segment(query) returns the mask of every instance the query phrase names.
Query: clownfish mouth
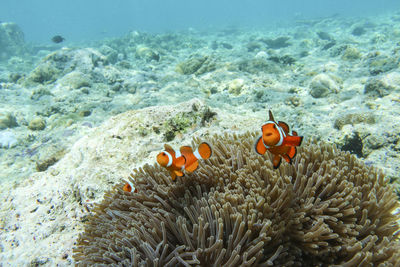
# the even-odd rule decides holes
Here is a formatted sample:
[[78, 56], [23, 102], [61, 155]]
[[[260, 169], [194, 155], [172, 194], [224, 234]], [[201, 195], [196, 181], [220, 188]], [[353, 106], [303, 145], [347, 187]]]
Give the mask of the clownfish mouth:
[[273, 134], [271, 133], [266, 133], [265, 136], [271, 136]]

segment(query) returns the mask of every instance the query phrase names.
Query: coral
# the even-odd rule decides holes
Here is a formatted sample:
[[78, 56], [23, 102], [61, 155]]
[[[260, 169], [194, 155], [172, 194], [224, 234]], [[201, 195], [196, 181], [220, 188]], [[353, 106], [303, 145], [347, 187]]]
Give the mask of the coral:
[[187, 129], [191, 127], [195, 127], [196, 125], [200, 125], [204, 126], [206, 122], [210, 121], [216, 114], [216, 113], [212, 111], [207, 107], [203, 107], [200, 109], [194, 104], [191, 111], [187, 112], [179, 112], [173, 117], [167, 120], [164, 124], [160, 130], [163, 134], [165, 141], [169, 141], [173, 140], [178, 133], [184, 133]]
[[40, 160], [36, 161], [36, 170], [40, 172], [45, 171], [51, 166], [58, 162], [65, 154], [66, 151], [63, 149], [61, 149], [54, 152], [53, 152], [45, 158]]
[[388, 95], [394, 88], [390, 85], [386, 83], [381, 79], [375, 78], [370, 78], [365, 85], [364, 89], [364, 93], [373, 97], [382, 97]]
[[31, 130], [42, 130], [46, 127], [46, 123], [44, 119], [41, 117], [35, 117], [29, 122], [28, 127]]
[[342, 59], [345, 60], [356, 60], [361, 58], [361, 53], [357, 48], [349, 46], [344, 51], [342, 55]]
[[4, 129], [11, 128], [18, 126], [18, 124], [16, 118], [12, 113], [6, 112], [0, 112], [0, 129]]
[[362, 123], [374, 124], [376, 121], [375, 117], [372, 113], [368, 113], [362, 112], [364, 113], [355, 113], [343, 114], [338, 117], [335, 121], [334, 124], [334, 128], [341, 130], [344, 125], [349, 124], [353, 125], [357, 124]]
[[261, 156], [253, 151], [253, 145], [256, 134], [214, 136], [207, 141], [213, 146], [213, 155], [209, 160], [203, 161], [198, 170], [173, 182], [166, 171], [157, 165], [151, 166], [147, 165], [133, 172], [129, 180], [135, 184], [138, 193], [124, 192], [122, 182], [105, 194], [104, 200], [93, 209], [94, 214], [88, 219], [84, 231], [77, 240], [74, 257], [78, 266], [108, 265], [133, 266], [357, 266], [392, 266], [400, 264], [400, 252], [398, 214], [393, 212], [399, 207], [396, 195], [381, 173], [363, 163], [348, 153], [342, 152], [330, 145], [309, 143], [300, 148], [292, 165], [284, 164], [277, 170], [273, 170], [268, 154]]
[[241, 92], [244, 86], [244, 80], [239, 78], [240, 79], [235, 79], [230, 82], [229, 81], [228, 88], [228, 92], [231, 93], [235, 95], [239, 95]]
[[186, 61], [179, 63], [176, 67], [176, 71], [179, 73], [187, 75], [192, 74], [200, 75], [214, 70], [216, 69], [216, 65], [212, 57], [208, 56], [203, 56], [201, 57], [192, 57]]
[[43, 64], [38, 65], [30, 74], [28, 77], [29, 80], [36, 83], [42, 84], [51, 83], [55, 81], [58, 77], [60, 71], [50, 63], [48, 62], [43, 62]]
[[397, 68], [400, 62], [400, 59], [392, 56], [392, 57], [385, 56], [381, 55], [368, 59], [368, 65], [369, 71], [371, 75], [377, 75], [386, 72], [390, 71]]

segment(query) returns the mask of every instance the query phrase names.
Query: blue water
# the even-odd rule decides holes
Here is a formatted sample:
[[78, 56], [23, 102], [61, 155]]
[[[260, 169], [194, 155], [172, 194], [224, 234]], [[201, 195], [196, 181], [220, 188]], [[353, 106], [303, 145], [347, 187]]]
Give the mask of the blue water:
[[269, 0], [221, 0], [217, 1], [207, 0], [198, 1], [188, 0], [148, 0], [144, 1], [132, 0], [114, 0], [110, 1], [88, 0], [0, 0], [0, 21], [11, 21], [17, 23], [24, 31], [27, 41], [38, 42], [47, 42], [54, 34], [61, 34], [71, 41], [81, 41], [120, 36], [132, 30], [155, 32], [179, 30], [191, 28], [200, 29], [210, 27], [239, 26], [268, 26], [274, 23], [288, 23], [296, 19], [308, 19], [324, 17], [335, 15], [348, 16], [370, 15], [379, 14], [396, 9], [400, 9], [400, 0], [355, 0], [351, 1], [347, 0], [330, 1], [326, 0], [311, 0], [307, 1], [291, 0], [287, 1]]

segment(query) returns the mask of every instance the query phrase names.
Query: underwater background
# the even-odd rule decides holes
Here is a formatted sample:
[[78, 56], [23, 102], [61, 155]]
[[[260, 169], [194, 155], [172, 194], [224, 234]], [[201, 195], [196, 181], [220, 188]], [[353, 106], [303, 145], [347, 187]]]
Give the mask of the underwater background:
[[276, 119], [284, 121], [306, 139], [314, 139], [332, 144], [355, 155], [367, 165], [381, 169], [389, 181], [398, 189], [400, 161], [400, 1], [208, 1], [130, 1], [126, 0], [108, 1], [22, 1], [1, 0], [0, 5], [0, 189], [0, 266], [36, 266], [73, 265], [72, 249], [93, 204], [101, 201], [106, 190], [127, 177], [132, 170], [146, 163], [153, 164], [157, 154], [166, 142], [176, 147], [190, 143], [193, 137], [205, 138], [214, 134], [256, 132], [268, 118], [268, 109], [272, 110]]

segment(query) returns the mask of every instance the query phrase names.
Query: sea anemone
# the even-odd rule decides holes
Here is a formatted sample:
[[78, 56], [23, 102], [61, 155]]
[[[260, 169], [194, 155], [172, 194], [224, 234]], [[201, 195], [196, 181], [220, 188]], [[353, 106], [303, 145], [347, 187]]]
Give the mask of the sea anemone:
[[[213, 156], [208, 160], [202, 162], [196, 171], [172, 181], [167, 171], [156, 165], [152, 166], [146, 165], [134, 171], [129, 179], [137, 186], [138, 193], [123, 192], [123, 182], [115, 186], [94, 209], [94, 215], [86, 222], [85, 230], [77, 240], [77, 246], [74, 250], [74, 258], [78, 265], [87, 266], [102, 264], [125, 266], [322, 266], [330, 265], [351, 266], [384, 266], [400, 264], [399, 216], [395, 211], [400, 206], [395, 193], [385, 179], [382, 173], [366, 165], [348, 153], [342, 152], [332, 145], [308, 142], [299, 149], [292, 165], [283, 163], [278, 170], [273, 170], [269, 154], [260, 157], [253, 149], [255, 134], [248, 134], [215, 136], [206, 141], [213, 146]], [[201, 141], [196, 139], [193, 146]]]

